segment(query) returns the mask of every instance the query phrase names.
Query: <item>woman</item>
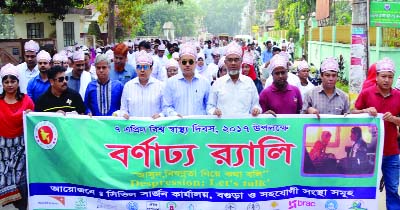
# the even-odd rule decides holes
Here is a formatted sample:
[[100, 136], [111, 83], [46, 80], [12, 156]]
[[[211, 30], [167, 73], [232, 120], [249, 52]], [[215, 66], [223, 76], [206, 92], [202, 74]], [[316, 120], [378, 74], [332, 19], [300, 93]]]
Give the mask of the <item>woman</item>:
[[257, 77], [254, 66], [254, 61], [252, 57], [248, 56], [245, 56], [247, 55], [246, 53], [243, 57], [242, 66], [242, 74], [247, 76], [251, 78], [254, 82], [258, 92], [259, 95], [263, 89], [262, 83]]
[[0, 96], [0, 148], [2, 155], [2, 160], [0, 160], [0, 190], [1, 188], [0, 197], [5, 197], [0, 200], [0, 206], [3, 206], [8, 203], [14, 202], [13, 204], [19, 209], [27, 209], [27, 188], [25, 168], [25, 152], [23, 136], [23, 111], [30, 111], [34, 109], [34, 104], [28, 95], [21, 93], [19, 85], [19, 77], [17, 67], [11, 64], [8, 64], [1, 68], [0, 75], [3, 87], [3, 92]]

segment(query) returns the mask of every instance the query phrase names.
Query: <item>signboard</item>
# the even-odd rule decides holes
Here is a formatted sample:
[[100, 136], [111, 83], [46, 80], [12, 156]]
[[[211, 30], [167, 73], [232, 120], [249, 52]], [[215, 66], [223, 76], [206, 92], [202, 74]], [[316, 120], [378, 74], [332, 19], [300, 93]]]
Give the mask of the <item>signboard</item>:
[[[214, 117], [152, 120], [148, 119], [127, 120], [111, 118], [90, 118], [86, 116], [62, 116], [54, 114], [29, 113], [25, 119], [29, 193], [29, 209], [105, 209], [176, 210], [275, 209], [350, 209], [354, 206], [361, 208], [378, 209], [377, 198], [383, 131], [383, 124], [381, 118], [372, 118], [360, 115], [343, 117], [321, 116], [320, 120], [310, 115], [278, 115], [277, 119], [266, 116], [243, 118], [221, 119]], [[360, 129], [368, 150], [355, 149], [354, 142], [350, 139], [353, 128]]]
[[385, 1], [379, 1], [375, 0], [370, 2], [370, 25], [373, 26], [377, 26], [391, 28], [400, 28], [400, 1], [393, 1], [389, 2]]

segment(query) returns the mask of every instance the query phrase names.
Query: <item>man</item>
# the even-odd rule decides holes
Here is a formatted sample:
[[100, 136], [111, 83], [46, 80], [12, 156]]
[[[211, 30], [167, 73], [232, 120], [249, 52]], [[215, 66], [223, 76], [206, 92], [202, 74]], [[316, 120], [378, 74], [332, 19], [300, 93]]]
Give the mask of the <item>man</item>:
[[225, 64], [228, 70], [228, 74], [216, 80], [212, 86], [209, 99], [207, 105], [207, 110], [208, 114], [213, 115], [222, 116], [222, 114], [226, 115], [241, 114], [252, 114], [254, 117], [261, 113], [261, 108], [259, 104], [259, 99], [257, 90], [252, 79], [246, 76], [241, 74], [242, 56], [242, 49], [236, 42], [232, 42], [227, 47], [226, 51]]
[[[270, 61], [271, 58], [275, 55], [280, 53], [281, 51], [281, 49], [280, 48], [276, 46], [272, 46], [272, 45], [271, 41], [267, 41], [266, 45], [267, 47], [266, 51], [263, 52], [262, 57], [263, 67], [262, 72], [261, 79], [264, 85], [265, 85], [266, 80], [269, 78], [270, 74], [270, 68], [268, 68]], [[271, 46], [271, 49], [268, 49], [268, 46]]]
[[162, 44], [158, 46], [158, 50], [156, 55], [154, 56], [153, 57], [153, 64], [152, 77], [153, 77], [161, 81], [165, 81], [167, 77], [166, 74], [165, 70], [165, 66], [168, 60], [168, 58], [164, 55], [165, 53], [166, 48], [164, 44]]
[[164, 113], [168, 116], [177, 116], [181, 117], [185, 115], [206, 115], [206, 109], [210, 88], [210, 83], [203, 77], [195, 73], [197, 53], [195, 47], [190, 44], [181, 45], [179, 65], [182, 73], [176, 75], [167, 80], [165, 88], [163, 107]]
[[297, 72], [301, 83], [300, 90], [303, 99], [305, 97], [305, 93], [313, 89], [315, 86], [308, 80], [309, 76], [310, 69], [308, 64], [307, 61], [304, 60], [300, 61], [297, 67]]
[[50, 68], [51, 57], [49, 53], [43, 50], [42, 50], [36, 55], [37, 61], [37, 65], [38, 63], [40, 74], [30, 80], [27, 87], [27, 93], [34, 102], [45, 92], [47, 91], [50, 86], [50, 83], [48, 79], [47, 73]]
[[398, 117], [400, 113], [400, 108], [399, 104], [400, 98], [400, 92], [396, 90], [392, 89], [393, 80], [395, 73], [395, 66], [393, 61], [388, 58], [385, 58], [377, 62], [376, 67], [377, 71], [376, 82], [377, 82], [376, 86], [372, 86], [363, 90], [358, 97], [355, 103], [355, 110], [352, 110], [352, 113], [367, 113], [372, 116], [377, 116], [378, 112], [383, 114], [384, 128], [384, 144], [382, 164], [382, 171], [385, 184], [386, 198], [386, 206], [388, 210], [396, 210], [400, 209], [400, 198], [398, 193], [399, 183], [399, 149], [397, 141], [397, 126], [400, 126], [400, 118]]
[[85, 46], [84, 47], [83, 45], [82, 50], [84, 53], [85, 69], [85, 71], [90, 73], [91, 75], [92, 80], [96, 80], [97, 79], [96, 72], [96, 68], [90, 63], [91, 59], [90, 53], [89, 49]]
[[295, 59], [294, 58], [294, 51], [295, 47], [294, 45], [293, 38], [290, 38], [288, 43], [287, 46], [287, 53], [290, 54], [291, 60]]
[[305, 94], [303, 101], [303, 112], [309, 114], [316, 114], [319, 119], [319, 114], [329, 114], [342, 115], [349, 112], [349, 100], [347, 94], [340, 89], [336, 88], [336, 84], [338, 75], [339, 68], [338, 63], [334, 58], [326, 58], [321, 65], [321, 78], [322, 82], [321, 86], [316, 87], [312, 89], [312, 90]]
[[217, 77], [218, 69], [219, 69], [218, 67], [218, 63], [220, 59], [220, 54], [219, 49], [215, 48], [212, 52], [212, 55], [211, 53], [213, 60], [213, 62], [209, 64], [208, 63], [207, 70], [209, 70], [212, 74], [213, 79], [214, 81]]
[[127, 62], [132, 66], [136, 66], [135, 57], [136, 54], [134, 50], [134, 42], [133, 42], [130, 40], [129, 40], [126, 45], [128, 46], [127, 60], [128, 60]]
[[212, 55], [211, 55], [213, 51], [214, 48], [212, 48], [212, 44], [211, 40], [209, 40], [205, 43], [207, 43], [207, 47], [206, 45], [205, 48], [203, 50], [205, 57], [205, 61], [207, 66], [208, 65], [213, 62], [212, 59]]
[[42, 112], [59, 112], [64, 114], [64, 116], [66, 112], [76, 112], [80, 114], [85, 114], [85, 107], [82, 99], [78, 92], [68, 88], [67, 82], [68, 78], [65, 74], [65, 68], [60, 66], [53, 66], [48, 72], [48, 78], [50, 82], [51, 86], [35, 103], [35, 111]]
[[128, 63], [127, 62], [127, 58], [128, 48], [125, 44], [121, 43], [120, 43], [115, 46], [114, 51], [114, 61], [110, 66], [110, 79], [113, 80], [117, 80], [124, 84], [130, 80], [136, 77], [136, 75], [135, 68]]
[[121, 111], [124, 118], [129, 119], [130, 116], [139, 117], [151, 117], [154, 119], [164, 116], [162, 112], [163, 95], [162, 94], [163, 88], [163, 84], [158, 80], [152, 77], [152, 64], [153, 62], [152, 57], [146, 51], [142, 50], [137, 54], [136, 59], [137, 66], [136, 67], [136, 72], [138, 76], [130, 81], [124, 86], [121, 101]]
[[326, 154], [326, 149], [330, 141], [332, 134], [328, 131], [324, 131], [321, 133], [321, 137], [320, 140], [316, 141], [312, 148], [310, 152], [310, 157], [312, 161], [321, 160], [322, 160], [328, 157], [327, 152]]
[[79, 50], [74, 52], [73, 57], [73, 68], [71, 72], [65, 74], [69, 78], [68, 83], [68, 87], [79, 93], [82, 97], [82, 101], [84, 99], [86, 91], [87, 85], [92, 81], [92, 77], [90, 73], [86, 71], [85, 70], [85, 56], [83, 50]]
[[179, 65], [178, 61], [177, 61], [174, 59], [169, 59], [167, 63], [165, 69], [166, 67], [167, 77], [169, 78], [178, 74], [179, 70]]
[[24, 58], [25, 62], [20, 64], [17, 66], [19, 75], [19, 83], [20, 89], [22, 93], [27, 93], [27, 88], [28, 82], [39, 74], [38, 66], [37, 65], [36, 54], [38, 53], [39, 49], [39, 44], [36, 42], [32, 40], [29, 41], [24, 44], [24, 49], [25, 53]]
[[349, 156], [352, 158], [356, 158], [361, 161], [366, 161], [367, 159], [367, 149], [368, 151], [367, 143], [363, 140], [362, 135], [362, 131], [360, 127], [353, 127], [351, 130], [350, 140], [353, 142], [354, 142], [351, 148], [351, 150]]
[[271, 60], [272, 75], [273, 79], [273, 84], [268, 87], [261, 92], [259, 102], [263, 111], [263, 113], [276, 115], [277, 114], [299, 114], [302, 108], [302, 100], [300, 90], [296, 87], [288, 84], [287, 80], [289, 72], [288, 72], [286, 59], [280, 55], [275, 55]]
[[57, 53], [53, 55], [53, 57], [52, 62], [53, 66], [62, 66], [66, 68], [67, 70], [68, 66], [68, 59], [67, 55], [63, 54], [65, 53], [65, 51], [63, 52]]
[[96, 56], [95, 65], [97, 77], [97, 80], [92, 81], [88, 84], [85, 95], [84, 102], [87, 109], [87, 113], [96, 116], [110, 116], [116, 111], [120, 109], [123, 86], [121, 82], [117, 81], [118, 80], [111, 81], [109, 75], [109, 68], [110, 62], [107, 55], [101, 54]]
[[[300, 89], [301, 83], [299, 77], [294, 74], [290, 72], [289, 71], [287, 80], [289, 84], [295, 86]], [[290, 69], [291, 63], [289, 58], [289, 54], [283, 52], [279, 52], [281, 53], [274, 54], [274, 57], [278, 55], [286, 59], [287, 65], [287, 69]], [[268, 88], [273, 82], [273, 78], [269, 76], [265, 82], [265, 86], [263, 87]], [[269, 64], [268, 69], [269, 74], [270, 74], [272, 70], [270, 65]]]

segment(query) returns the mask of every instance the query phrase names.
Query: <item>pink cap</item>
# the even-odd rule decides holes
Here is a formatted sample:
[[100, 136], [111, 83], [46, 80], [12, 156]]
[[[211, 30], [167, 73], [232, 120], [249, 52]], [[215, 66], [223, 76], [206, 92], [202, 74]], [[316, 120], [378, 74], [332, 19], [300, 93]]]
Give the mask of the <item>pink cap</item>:
[[194, 57], [195, 59], [197, 56], [197, 51], [195, 47], [193, 47], [195, 46], [189, 43], [184, 43], [186, 44], [183, 44], [180, 48], [179, 56], [182, 57], [184, 55], [189, 55]]
[[205, 61], [205, 57], [204, 53], [198, 53], [197, 56], [197, 60], [199, 60], [199, 58], [202, 58], [203, 61]]
[[284, 67], [286, 70], [288, 67], [288, 61], [286, 57], [280, 54], [276, 54], [278, 55], [273, 56], [270, 61], [271, 72], [272, 72], [276, 69], [274, 68], [280, 67]]
[[18, 72], [17, 67], [12, 64], [9, 63], [7, 64], [1, 68], [0, 73], [0, 77], [2, 78], [8, 75], [12, 75], [18, 78], [19, 78], [19, 76]]
[[212, 51], [212, 55], [220, 55], [220, 53], [219, 48], [214, 48]]
[[299, 71], [305, 69], [309, 69], [309, 67], [308, 63], [304, 60], [300, 61], [297, 67], [298, 72]]
[[162, 44], [158, 46], [158, 50], [163, 51], [167, 50], [166, 49], [166, 46], [163, 44]]
[[73, 61], [84, 61], [85, 57], [83, 56], [85, 56], [83, 51], [81, 50], [77, 50], [79, 51], [75, 51], [73, 54]]
[[144, 50], [141, 50], [136, 56], [136, 63], [139, 64], [143, 64], [152, 65], [153, 61], [152, 57]]
[[378, 61], [376, 65], [377, 72], [389, 71], [395, 73], [395, 66], [394, 62], [390, 59], [386, 57], [384, 58], [383, 59]]
[[241, 46], [239, 45], [235, 42], [231, 42], [231, 43], [227, 45], [226, 50], [225, 56], [226, 54], [226, 56], [234, 54], [234, 55], [238, 55], [238, 56], [242, 57], [243, 54]]
[[38, 60], [36, 61], [45, 60], [48, 62], [52, 61], [51, 60], [51, 57], [49, 53], [44, 50], [41, 50], [37, 55], [36, 59]]
[[329, 71], [333, 71], [338, 72], [339, 70], [339, 69], [338, 63], [335, 58], [331, 57], [324, 59], [321, 65], [321, 72]]
[[242, 65], [243, 64], [247, 64], [252, 65], [254, 64], [254, 60], [253, 57], [246, 53], [245, 53], [243, 57]]
[[24, 50], [27, 51], [32, 51], [37, 53], [38, 52], [40, 48], [38, 43], [32, 40], [31, 40], [27, 42], [26, 42], [24, 46]]
[[218, 68], [222, 68], [225, 64], [225, 58], [227, 57], [223, 56], [222, 56], [219, 61], [218, 64]]
[[174, 67], [179, 68], [179, 63], [174, 59], [169, 59], [167, 63], [166, 64], [165, 68], [167, 69], [171, 67]]

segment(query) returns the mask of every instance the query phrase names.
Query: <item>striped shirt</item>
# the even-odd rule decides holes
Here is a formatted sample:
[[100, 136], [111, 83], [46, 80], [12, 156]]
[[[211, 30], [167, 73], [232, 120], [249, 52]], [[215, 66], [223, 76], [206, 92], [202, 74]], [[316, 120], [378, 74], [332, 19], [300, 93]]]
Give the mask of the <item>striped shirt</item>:
[[327, 114], [342, 115], [349, 112], [349, 99], [346, 93], [336, 87], [332, 96], [328, 97], [321, 86], [318, 86], [313, 89], [307, 92], [303, 100], [303, 105], [302, 112], [306, 112], [309, 107], [312, 107], [318, 110], [320, 114]]
[[162, 93], [163, 89], [163, 83], [156, 79], [150, 76], [148, 83], [144, 86], [140, 84], [138, 76], [126, 83], [123, 89], [121, 101], [121, 110], [128, 112], [129, 116], [142, 117], [150, 117], [155, 114], [159, 114], [163, 117], [162, 110], [162, 105], [163, 97]]
[[206, 107], [210, 89], [210, 84], [208, 80], [197, 74], [195, 74], [191, 82], [185, 79], [182, 73], [180, 73], [172, 77], [167, 80], [165, 89], [164, 98], [164, 113], [168, 116], [176, 116], [177, 114], [184, 115], [206, 115]]

